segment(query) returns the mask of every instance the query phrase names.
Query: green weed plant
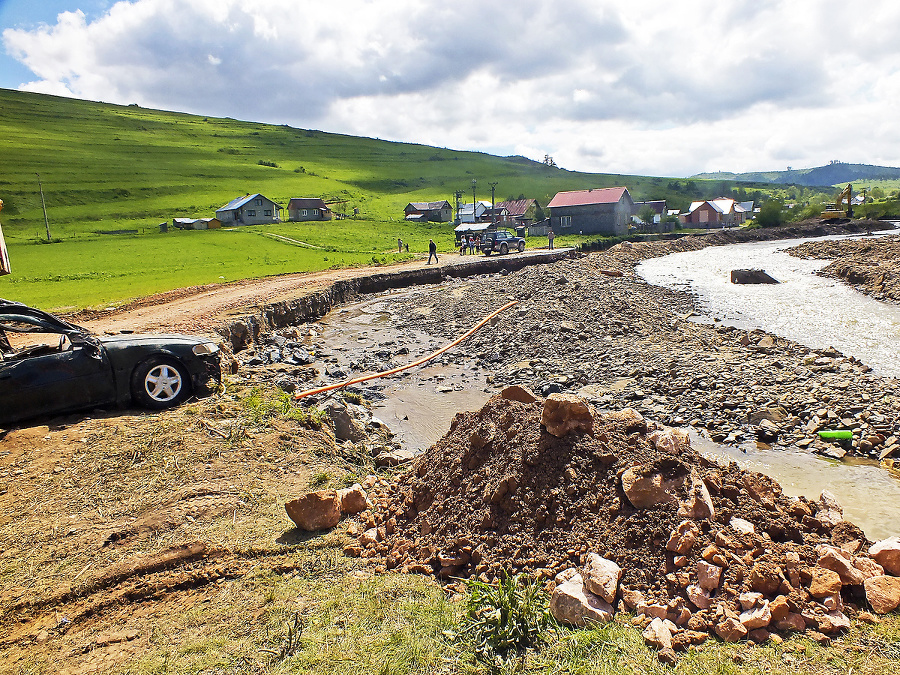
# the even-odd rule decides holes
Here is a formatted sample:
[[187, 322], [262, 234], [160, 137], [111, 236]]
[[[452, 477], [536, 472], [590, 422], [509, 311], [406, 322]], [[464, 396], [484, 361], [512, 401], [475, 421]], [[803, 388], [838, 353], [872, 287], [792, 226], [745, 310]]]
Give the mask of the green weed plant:
[[540, 583], [520, 574], [512, 576], [506, 574], [494, 585], [475, 580], [468, 581], [468, 596], [466, 613], [457, 637], [471, 642], [476, 658], [493, 670], [498, 671], [524, 655], [527, 650], [539, 647], [555, 624], [549, 609], [549, 598]]

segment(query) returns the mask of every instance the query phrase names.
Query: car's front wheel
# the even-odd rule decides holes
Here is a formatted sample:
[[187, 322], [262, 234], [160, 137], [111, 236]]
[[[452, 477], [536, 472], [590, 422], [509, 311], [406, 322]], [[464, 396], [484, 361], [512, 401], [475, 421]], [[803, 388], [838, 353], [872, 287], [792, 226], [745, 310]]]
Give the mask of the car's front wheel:
[[500, 251], [500, 253], [504, 255], [508, 253], [508, 248], [507, 244], [503, 243], [505, 244], [501, 244]]
[[172, 358], [157, 356], [146, 360], [137, 367], [132, 376], [131, 388], [134, 400], [141, 406], [153, 409], [163, 409], [175, 406], [184, 401], [190, 395], [190, 378], [184, 367]]

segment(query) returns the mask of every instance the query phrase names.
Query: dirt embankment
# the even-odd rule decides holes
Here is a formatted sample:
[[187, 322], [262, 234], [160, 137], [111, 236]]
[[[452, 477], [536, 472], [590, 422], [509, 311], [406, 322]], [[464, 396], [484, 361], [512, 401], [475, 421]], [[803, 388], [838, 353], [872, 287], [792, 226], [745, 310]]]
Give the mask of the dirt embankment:
[[900, 303], [900, 235], [891, 235], [872, 239], [812, 242], [808, 242], [788, 250], [790, 254], [798, 257], [835, 260], [818, 273], [822, 275], [840, 280], [852, 285], [859, 291], [879, 300]]

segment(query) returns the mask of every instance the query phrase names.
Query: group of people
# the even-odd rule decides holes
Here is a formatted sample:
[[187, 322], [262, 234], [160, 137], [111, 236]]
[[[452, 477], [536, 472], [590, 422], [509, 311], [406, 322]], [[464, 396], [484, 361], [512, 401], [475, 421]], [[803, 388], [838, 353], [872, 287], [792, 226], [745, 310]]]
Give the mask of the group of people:
[[474, 254], [476, 250], [481, 248], [481, 239], [480, 235], [474, 236], [470, 234], [468, 236], [464, 235], [461, 236], [460, 245], [460, 255], [465, 255], [467, 247], [470, 254]]

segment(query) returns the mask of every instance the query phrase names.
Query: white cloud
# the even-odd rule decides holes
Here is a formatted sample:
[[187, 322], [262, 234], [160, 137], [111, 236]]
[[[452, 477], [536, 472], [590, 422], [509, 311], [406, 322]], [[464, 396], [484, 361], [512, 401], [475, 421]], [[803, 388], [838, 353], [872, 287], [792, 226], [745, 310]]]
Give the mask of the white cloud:
[[608, 0], [457, 0], [451, 3], [426, 0], [194, 0], [137, 0], [116, 3], [92, 22], [79, 11], [61, 13], [54, 25], [3, 31], [5, 49], [37, 76], [20, 88], [99, 100], [317, 128], [345, 133], [542, 158], [548, 152], [566, 169], [678, 176], [704, 170], [751, 170], [820, 165], [832, 159], [900, 165], [894, 106], [900, 86], [894, 26], [900, 25], [900, 4], [889, 0], [860, 0], [851, 9], [836, 0], [633, 0], [625, 4]]

